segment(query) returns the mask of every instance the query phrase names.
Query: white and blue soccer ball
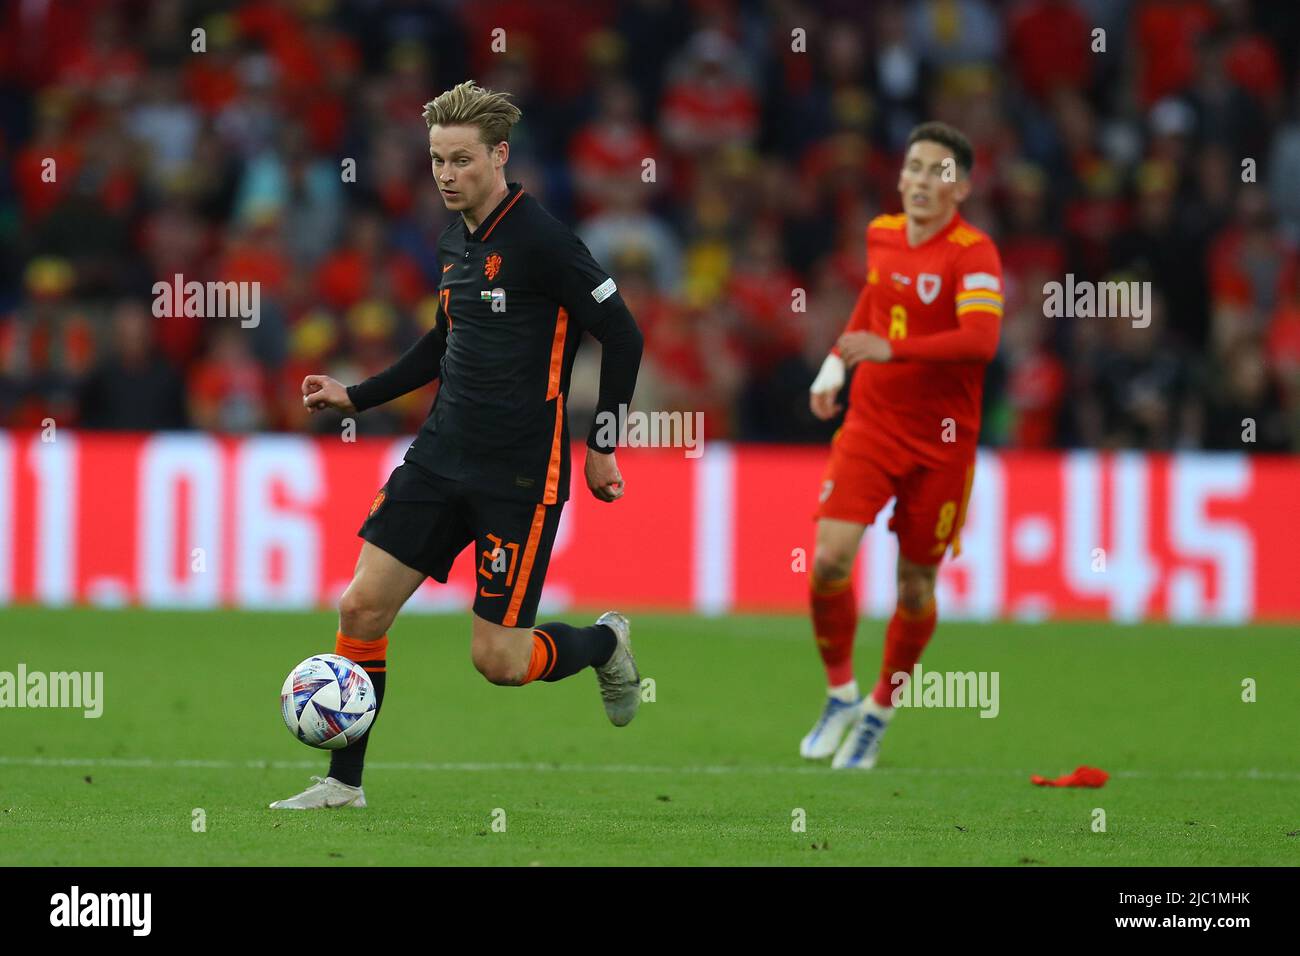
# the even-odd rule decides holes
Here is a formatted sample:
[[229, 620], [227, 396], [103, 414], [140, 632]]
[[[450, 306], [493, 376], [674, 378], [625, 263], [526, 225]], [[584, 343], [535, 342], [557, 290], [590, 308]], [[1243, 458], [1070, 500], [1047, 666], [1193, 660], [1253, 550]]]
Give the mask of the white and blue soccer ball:
[[313, 747], [332, 750], [346, 747], [362, 738], [371, 726], [376, 714], [376, 693], [371, 679], [361, 667], [344, 657], [333, 654], [320, 654], [306, 659], [290, 672], [282, 687], [281, 708], [285, 724], [296, 739]]

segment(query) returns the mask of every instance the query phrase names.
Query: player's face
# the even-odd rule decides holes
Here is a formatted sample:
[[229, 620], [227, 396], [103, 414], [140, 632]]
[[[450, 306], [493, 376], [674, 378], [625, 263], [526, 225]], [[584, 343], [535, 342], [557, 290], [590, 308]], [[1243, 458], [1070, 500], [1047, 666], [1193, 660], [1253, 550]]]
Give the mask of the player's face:
[[477, 209], [492, 192], [500, 169], [504, 165], [507, 147], [505, 142], [490, 148], [483, 143], [478, 129], [470, 126], [447, 126], [433, 125], [429, 131], [430, 154], [432, 171], [445, 204], [449, 210], [459, 212]]
[[900, 174], [898, 188], [906, 215], [915, 222], [947, 219], [970, 192], [969, 178], [957, 163], [952, 150], [936, 142], [921, 141], [912, 144], [907, 153]]

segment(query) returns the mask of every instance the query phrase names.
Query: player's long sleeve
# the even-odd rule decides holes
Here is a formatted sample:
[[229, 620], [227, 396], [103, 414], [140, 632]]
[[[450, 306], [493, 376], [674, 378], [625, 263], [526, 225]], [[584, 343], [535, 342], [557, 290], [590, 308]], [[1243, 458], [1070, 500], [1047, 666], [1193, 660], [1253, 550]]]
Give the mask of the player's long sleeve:
[[938, 362], [991, 361], [996, 353], [998, 344], [1000, 320], [998, 316], [989, 312], [972, 311], [958, 319], [960, 328], [933, 334], [916, 336], [890, 341], [894, 361]]
[[588, 447], [603, 452], [614, 452], [616, 441], [600, 442], [597, 436], [601, 431], [599, 423], [611, 420], [618, 421], [618, 408], [630, 405], [634, 392], [643, 350], [643, 337], [629, 310], [621, 302], [619, 308], [608, 316], [599, 332], [591, 330], [602, 346], [599, 392], [596, 411], [587, 440]]
[[359, 412], [391, 401], [429, 383], [439, 377], [441, 360], [446, 349], [446, 334], [440, 315], [434, 327], [406, 351], [393, 365], [360, 383], [350, 386], [346, 390], [349, 398]]
[[643, 336], [617, 290], [616, 283], [593, 258], [584, 243], [569, 230], [552, 237], [540, 258], [545, 284], [577, 326], [592, 334], [602, 345], [599, 393], [595, 417], [587, 438], [587, 447], [603, 452], [614, 452], [615, 443], [599, 441], [600, 424], [618, 416], [620, 406], [630, 406], [635, 388], [643, 347]]

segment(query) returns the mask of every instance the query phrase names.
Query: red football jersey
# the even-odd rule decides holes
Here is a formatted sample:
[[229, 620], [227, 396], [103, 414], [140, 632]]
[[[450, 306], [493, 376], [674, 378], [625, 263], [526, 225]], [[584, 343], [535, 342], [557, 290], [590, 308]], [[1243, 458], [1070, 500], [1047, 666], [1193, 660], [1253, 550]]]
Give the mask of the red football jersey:
[[887, 363], [860, 362], [851, 387], [849, 407], [840, 438], [848, 450], [882, 447], [923, 465], [941, 465], [972, 454], [978, 437], [985, 366], [995, 355], [1003, 306], [1001, 262], [992, 239], [956, 215], [944, 229], [914, 249], [907, 242], [905, 214], [878, 216], [867, 228], [867, 280], [846, 331], [870, 331], [890, 340], [894, 358]]

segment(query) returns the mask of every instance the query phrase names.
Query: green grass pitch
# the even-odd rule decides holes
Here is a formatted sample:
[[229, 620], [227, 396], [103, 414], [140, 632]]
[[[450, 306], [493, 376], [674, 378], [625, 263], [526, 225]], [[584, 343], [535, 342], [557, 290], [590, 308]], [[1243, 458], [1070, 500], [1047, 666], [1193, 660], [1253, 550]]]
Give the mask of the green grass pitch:
[[[331, 614], [0, 609], [0, 671], [104, 671], [104, 715], [96, 721], [69, 710], [0, 709], [0, 865], [661, 865], [1293, 865], [1300, 860], [1297, 640], [1294, 629], [1044, 624], [941, 624], [923, 667], [1000, 672], [1000, 715], [982, 720], [975, 710], [899, 710], [874, 772], [838, 772], [800, 760], [796, 746], [821, 707], [822, 675], [804, 617], [633, 615], [633, 640], [643, 675], [655, 679], [655, 698], [625, 730], [608, 725], [590, 672], [556, 684], [501, 689], [485, 683], [468, 660], [469, 615], [402, 617], [392, 631], [388, 696], [369, 753], [366, 811], [270, 812], [266, 803], [299, 791], [327, 758], [295, 742], [280, 723], [277, 691], [297, 660], [332, 648], [335, 620]], [[1113, 776], [1101, 790], [1038, 788], [1028, 782], [1032, 772], [1055, 776], [1081, 764], [1100, 766]], [[878, 668], [882, 623], [865, 620], [859, 630], [857, 664], [864, 685]], [[1258, 701], [1241, 701], [1245, 678], [1256, 681]], [[1093, 831], [1094, 808], [1105, 811], [1105, 832]], [[206, 830], [194, 832], [194, 810], [203, 810]]]

